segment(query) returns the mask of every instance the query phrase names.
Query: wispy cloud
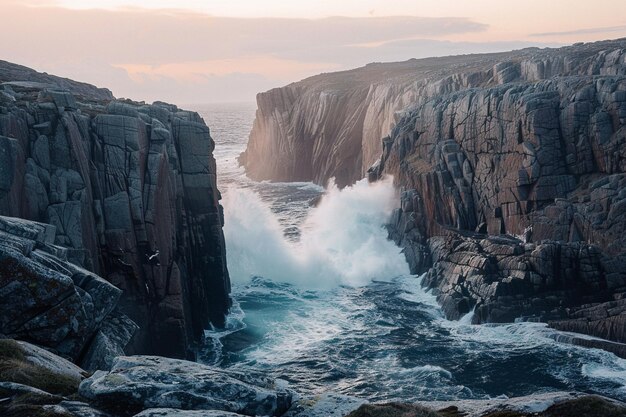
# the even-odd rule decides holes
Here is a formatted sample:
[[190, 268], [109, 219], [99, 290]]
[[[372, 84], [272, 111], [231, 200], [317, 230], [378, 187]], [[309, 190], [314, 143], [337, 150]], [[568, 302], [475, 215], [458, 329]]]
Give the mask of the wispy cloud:
[[[338, 17], [315, 19], [287, 18], [241, 18], [215, 17], [187, 11], [134, 9], [106, 10], [72, 10], [42, 5], [46, 0], [30, 0], [38, 2], [36, 7], [4, 3], [0, 8], [4, 23], [0, 27], [0, 49], [5, 59], [112, 88], [115, 94], [152, 100], [159, 98], [188, 101], [193, 94], [206, 96], [209, 100], [225, 100], [232, 96], [253, 98], [256, 92], [321, 72], [342, 69], [379, 60], [402, 60], [432, 52], [432, 48], [418, 46], [365, 49], [358, 44], [378, 43], [382, 45], [402, 39], [436, 39], [484, 31], [487, 25], [463, 18], [383, 17], [346, 18]], [[28, 16], [26, 25], [23, 16]]]
[[602, 27], [590, 28], [586, 28], [567, 31], [556, 32], [552, 32], [536, 33], [529, 35], [535, 37], [545, 37], [566, 36], [577, 35], [594, 34], [598, 34], [620, 32], [626, 32], [626, 25], [622, 25], [620, 26]]

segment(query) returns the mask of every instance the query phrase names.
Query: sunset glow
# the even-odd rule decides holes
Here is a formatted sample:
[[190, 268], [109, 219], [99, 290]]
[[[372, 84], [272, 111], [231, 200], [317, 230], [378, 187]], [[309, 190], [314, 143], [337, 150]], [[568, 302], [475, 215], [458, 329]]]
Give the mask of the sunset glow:
[[[256, 92], [300, 79], [317, 73], [357, 67], [373, 61], [398, 61], [414, 58], [478, 52], [493, 52], [533, 46], [547, 47], [626, 36], [626, 3], [618, 0], [578, 1], [551, 1], [530, 0], [522, 2], [491, 0], [466, 1], [462, 0], [399, 0], [391, 2], [383, 0], [303, 1], [270, 0], [261, 2], [254, 0], [43, 0], [14, 1], [9, 0], [0, 4], [0, 11], [5, 18], [0, 31], [0, 46], [4, 59], [98, 84], [111, 86], [117, 94], [151, 100], [165, 95], [173, 100], [189, 101], [200, 91], [219, 97], [222, 85], [237, 86], [228, 90], [229, 96], [251, 101]], [[60, 44], [68, 45], [61, 53], [50, 46]], [[65, 31], [57, 31], [62, 22]], [[21, 41], [31, 46], [23, 49]]]

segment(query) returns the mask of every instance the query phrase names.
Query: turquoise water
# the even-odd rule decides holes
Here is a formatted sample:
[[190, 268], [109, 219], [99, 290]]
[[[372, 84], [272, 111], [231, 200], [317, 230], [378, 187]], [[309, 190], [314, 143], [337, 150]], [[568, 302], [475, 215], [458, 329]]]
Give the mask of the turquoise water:
[[[244, 149], [254, 116], [254, 104], [195, 106], [209, 124], [216, 143], [220, 188], [224, 196], [228, 258], [233, 284], [234, 306], [225, 331], [207, 331], [207, 343], [202, 355], [202, 361], [230, 368], [253, 368], [287, 381], [299, 392], [316, 393], [330, 390], [374, 400], [425, 400], [516, 396], [553, 390], [578, 390], [606, 395], [626, 400], [626, 361], [606, 352], [573, 346], [556, 341], [558, 333], [539, 323], [518, 323], [506, 325], [470, 325], [469, 317], [453, 322], [445, 319], [432, 296], [421, 289], [419, 277], [409, 275], [401, 253], [386, 240], [382, 224], [395, 199], [392, 189], [387, 183], [374, 188], [364, 183], [347, 190], [325, 189], [309, 183], [259, 183], [247, 180], [235, 157]], [[313, 208], [309, 201], [325, 193], [321, 204]]]

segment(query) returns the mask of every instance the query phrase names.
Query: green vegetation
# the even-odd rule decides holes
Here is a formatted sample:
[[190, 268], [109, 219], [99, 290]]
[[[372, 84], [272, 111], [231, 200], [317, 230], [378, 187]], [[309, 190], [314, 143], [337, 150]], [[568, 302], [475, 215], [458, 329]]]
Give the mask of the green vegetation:
[[10, 402], [6, 403], [0, 404], [0, 414], [4, 417], [21, 417], [25, 416], [34, 417], [71, 417], [67, 413], [54, 411], [54, 409], [47, 408], [46, 406], [52, 406], [59, 403], [63, 398], [49, 394], [27, 393], [22, 393], [15, 395], [14, 391], [6, 389], [0, 388], [0, 398], [5, 398], [12, 397]]
[[28, 362], [19, 344], [13, 340], [3, 338], [0, 342], [0, 381], [5, 381], [23, 384], [54, 394], [63, 395], [70, 395], [77, 392], [80, 379], [64, 374], [56, 373], [44, 367]]

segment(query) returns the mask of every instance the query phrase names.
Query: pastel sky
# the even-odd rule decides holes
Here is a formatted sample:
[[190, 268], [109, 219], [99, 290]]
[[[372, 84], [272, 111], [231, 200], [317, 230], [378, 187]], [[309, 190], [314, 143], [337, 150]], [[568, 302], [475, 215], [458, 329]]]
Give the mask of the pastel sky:
[[612, 38], [626, 37], [626, 1], [619, 0], [238, 0], [0, 0], [0, 58], [44, 71], [110, 88], [116, 96], [151, 101], [159, 99], [183, 104], [253, 100], [256, 93], [319, 73], [357, 67], [373, 61], [396, 61], [422, 57], [509, 50], [530, 46], [553, 46]]

